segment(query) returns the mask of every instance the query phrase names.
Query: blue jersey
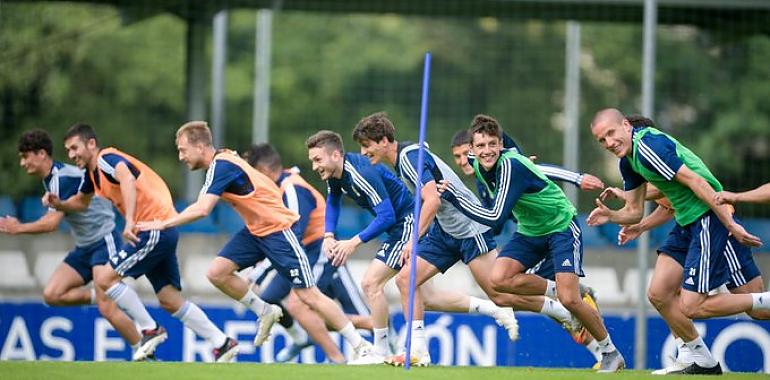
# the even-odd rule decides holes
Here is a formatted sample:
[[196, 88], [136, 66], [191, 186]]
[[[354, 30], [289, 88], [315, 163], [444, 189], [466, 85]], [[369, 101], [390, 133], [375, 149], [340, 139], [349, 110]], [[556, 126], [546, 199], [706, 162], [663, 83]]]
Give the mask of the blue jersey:
[[367, 157], [360, 154], [348, 152], [344, 157], [343, 170], [341, 179], [331, 178], [327, 181], [328, 190], [327, 199], [325, 231], [334, 232], [336, 228], [342, 194], [346, 194], [358, 205], [374, 215], [375, 219], [362, 231], [358, 235], [362, 241], [366, 242], [387, 231], [412, 213], [413, 207], [413, 197], [403, 183], [389, 170], [382, 164], [371, 165]]
[[[87, 209], [81, 212], [65, 213], [65, 218], [70, 226], [72, 235], [78, 248], [88, 246], [100, 240], [105, 236], [110, 234], [115, 227], [112, 205], [108, 200], [100, 197], [94, 197]], [[43, 185], [46, 191], [56, 195], [60, 200], [65, 200], [80, 192], [88, 193], [82, 188], [91, 182], [86, 180], [88, 177], [83, 170], [74, 166], [54, 161], [51, 172], [43, 181]]]
[[[673, 180], [675, 175], [683, 164], [682, 160], [677, 155], [675, 143], [664, 135], [648, 133], [643, 136], [639, 141], [639, 160], [645, 168], [660, 175], [669, 181]], [[629, 191], [638, 187], [647, 181], [640, 174], [633, 170], [629, 161], [629, 157], [620, 158], [620, 170], [623, 180], [624, 190]], [[632, 131], [632, 136], [641, 130], [636, 128]]]

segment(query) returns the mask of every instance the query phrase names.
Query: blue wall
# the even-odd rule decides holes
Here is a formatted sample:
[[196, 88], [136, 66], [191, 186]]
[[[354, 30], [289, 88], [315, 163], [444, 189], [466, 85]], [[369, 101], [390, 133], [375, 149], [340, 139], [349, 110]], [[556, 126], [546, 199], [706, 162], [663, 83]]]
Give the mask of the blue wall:
[[[428, 314], [426, 322], [431, 354], [434, 363], [449, 365], [504, 365], [550, 367], [590, 367], [595, 361], [582, 346], [574, 344], [567, 333], [549, 319], [529, 313], [519, 313], [521, 339], [510, 343], [506, 333], [489, 318], [476, 315], [452, 314]], [[93, 307], [51, 308], [39, 302], [22, 303], [0, 303], [0, 359], [103, 360], [127, 360], [130, 356], [129, 348]], [[770, 372], [770, 322], [759, 322], [736, 318], [699, 321], [697, 326], [717, 358], [733, 371]], [[259, 350], [250, 345], [256, 329], [253, 315], [240, 309], [203, 306], [211, 319], [231, 336], [236, 336], [241, 342], [239, 361], [271, 362], [285, 342], [280, 328], [274, 329], [275, 337]], [[169, 330], [169, 340], [158, 348], [157, 356], [164, 361], [206, 361], [211, 359], [209, 346], [156, 306], [149, 311]], [[663, 321], [655, 316], [649, 316], [648, 367], [657, 368], [662, 366], [661, 358], [673, 354], [670, 337]], [[633, 367], [633, 348], [634, 318], [608, 314], [604, 319], [614, 341], [625, 357], [629, 367]], [[300, 360], [304, 362], [322, 362], [324, 358], [320, 350], [310, 349], [304, 352]], [[403, 319], [400, 313], [394, 316], [394, 326], [403, 333]]]

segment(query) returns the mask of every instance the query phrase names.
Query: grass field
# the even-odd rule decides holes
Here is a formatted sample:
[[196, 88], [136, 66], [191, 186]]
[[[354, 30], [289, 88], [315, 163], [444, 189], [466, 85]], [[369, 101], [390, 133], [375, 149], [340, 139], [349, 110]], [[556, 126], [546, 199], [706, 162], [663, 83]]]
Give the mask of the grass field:
[[[324, 365], [272, 364], [246, 364], [160, 363], [98, 362], [57, 362], [40, 361], [36, 362], [0, 362], [0, 380], [32, 380], [37, 379], [56, 380], [65, 379], [132, 380], [143, 379], [176, 380], [218, 379], [227, 380], [243, 379], [258, 380], [274, 379], [287, 380], [321, 380], [330, 379], [383, 380], [408, 379], [433, 380], [460, 380], [509, 379], [544, 380], [597, 378], [604, 377], [615, 379], [661, 379], [661, 376], [652, 376], [646, 371], [626, 371], [615, 374], [597, 374], [590, 370], [505, 367], [444, 367], [414, 368], [409, 371], [403, 369], [384, 366], [371, 366], [359, 367]], [[768, 379], [767, 375], [759, 374], [734, 374], [730, 373], [719, 378], [724, 379]], [[669, 376], [665, 378], [713, 378], [715, 377]]]

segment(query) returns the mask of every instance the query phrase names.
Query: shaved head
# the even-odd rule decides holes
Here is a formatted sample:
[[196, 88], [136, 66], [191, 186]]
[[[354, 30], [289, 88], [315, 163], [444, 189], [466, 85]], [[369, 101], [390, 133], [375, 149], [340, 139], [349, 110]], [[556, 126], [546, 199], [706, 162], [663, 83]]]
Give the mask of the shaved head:
[[621, 124], [625, 118], [622, 112], [617, 109], [613, 108], [607, 108], [597, 112], [594, 117], [591, 123], [591, 129], [598, 125], [608, 123], [617, 124]]

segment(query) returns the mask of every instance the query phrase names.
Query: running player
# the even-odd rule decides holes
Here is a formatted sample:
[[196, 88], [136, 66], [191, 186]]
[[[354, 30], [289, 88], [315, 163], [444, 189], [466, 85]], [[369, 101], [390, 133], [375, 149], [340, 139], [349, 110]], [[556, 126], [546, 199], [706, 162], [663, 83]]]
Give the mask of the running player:
[[597, 198], [597, 206], [588, 217], [589, 225], [599, 225], [610, 222], [626, 225], [638, 223], [642, 218], [647, 181], [656, 186], [671, 202], [677, 224], [662, 248], [658, 257], [649, 293], [649, 297], [676, 336], [681, 337], [693, 353], [694, 363], [681, 372], [687, 374], [722, 374], [721, 366], [711, 355], [689, 319], [708, 318], [770, 308], [770, 293], [708, 295], [710, 291], [728, 282], [730, 271], [724, 253], [728, 246], [740, 243], [750, 246], [761, 246], [760, 239], [748, 233], [734, 218], [726, 206], [718, 206], [714, 201], [715, 193], [722, 190], [721, 185], [697, 156], [672, 137], [652, 127], [635, 128], [619, 110], [609, 108], [597, 112], [591, 124], [591, 130], [597, 142], [620, 159], [620, 169], [624, 179], [625, 205], [620, 210], [611, 210]]
[[178, 214], [150, 222], [142, 222], [139, 227], [143, 230], [164, 230], [188, 223], [208, 215], [221, 198], [231, 204], [244, 221], [245, 227], [233, 236], [210, 265], [207, 275], [211, 283], [231, 298], [243, 304], [259, 316], [259, 327], [253, 344], [261, 346], [270, 335], [271, 326], [282, 316], [281, 308], [263, 301], [250, 288], [248, 283], [234, 272], [269, 258], [281, 276], [291, 283], [294, 293], [346, 339], [355, 350], [356, 359], [365, 360], [371, 353], [371, 345], [360, 336], [338, 305], [318, 290], [306, 255], [291, 227], [299, 219], [299, 215], [284, 206], [279, 188], [273, 181], [256, 170], [231, 150], [217, 150], [213, 147], [211, 133], [207, 123], [202, 121], [190, 121], [179, 128], [176, 135], [176, 143], [180, 159], [192, 170], [207, 169], [206, 179], [197, 201]]
[[[406, 243], [410, 238], [413, 224], [412, 197], [407, 188], [384, 165], [371, 165], [366, 157], [352, 152], [344, 153], [341, 135], [334, 132], [322, 130], [307, 139], [308, 155], [314, 169], [328, 185], [324, 248], [332, 261], [332, 265], [343, 265], [358, 245], [369, 241], [383, 233], [387, 233], [387, 237], [369, 266], [362, 281], [362, 288], [372, 311], [374, 339], [374, 353], [369, 364], [382, 363], [391, 354], [388, 342], [388, 325], [389, 315], [387, 302], [383, 291], [386, 283], [397, 274], [401, 267], [401, 255]], [[364, 229], [349, 240], [336, 240], [335, 233], [340, 210], [341, 200], [343, 193], [353, 199], [356, 204], [375, 215], [375, 219]]]
[[[115, 232], [114, 214], [110, 202], [97, 196], [85, 211], [65, 213], [51, 208], [40, 218], [33, 222], [21, 223], [14, 217], [0, 217], [0, 232], [11, 234], [35, 234], [51, 232], [57, 229], [62, 220], [66, 219], [70, 227], [72, 236], [75, 241], [75, 247], [55, 270], [48, 281], [43, 292], [44, 301], [51, 306], [71, 306], [92, 304], [96, 303], [100, 312], [132, 347], [134, 351], [138, 349], [141, 336], [132, 322], [116, 306], [99, 287], [90, 289], [82, 287], [91, 282], [95, 274], [106, 270], [109, 254], [114, 252], [121, 242], [119, 233]], [[53, 144], [49, 135], [40, 128], [23, 133], [18, 142], [20, 166], [30, 175], [41, 179], [46, 193], [50, 193], [62, 200], [77, 194], [83, 182], [84, 174], [82, 169], [52, 159]]]
[[199, 307], [182, 296], [176, 249], [179, 233], [174, 229], [160, 231], [156, 230], [136, 232], [136, 221], [166, 218], [176, 215], [168, 188], [161, 178], [149, 167], [137, 159], [114, 148], [100, 148], [95, 132], [89, 125], [79, 123], [72, 126], [65, 135], [64, 141], [69, 157], [80, 167], [86, 169], [88, 174], [78, 194], [63, 201], [55, 194], [48, 194], [46, 201], [55, 208], [62, 211], [75, 211], [87, 208], [95, 194], [110, 201], [125, 218], [125, 226], [122, 236], [126, 241], [118, 252], [110, 252], [109, 266], [103, 273], [97, 273], [95, 283], [138, 325], [142, 332], [141, 347], [134, 353], [134, 360], [142, 360], [153, 354], [157, 346], [167, 339], [167, 332], [150, 315], [134, 290], [122, 282], [122, 278], [146, 276], [152, 285], [161, 307], [215, 347], [212, 352], [217, 362], [230, 362], [238, 352], [237, 342], [227, 336], [213, 324]]
[[472, 219], [489, 226], [500, 226], [513, 216], [517, 219], [517, 231], [498, 256], [490, 278], [494, 289], [499, 292], [542, 295], [549, 291], [546, 279], [524, 272], [545, 258], [550, 258], [556, 273], [556, 295], [565, 307], [577, 317], [596, 340], [603, 354], [599, 372], [612, 372], [624, 369], [625, 363], [622, 356], [612, 343], [599, 313], [581, 298], [578, 279], [584, 275], [582, 269], [582, 232], [575, 220], [576, 210], [560, 189], [540, 172], [528, 158], [512, 151], [503, 152], [502, 130], [495, 119], [485, 115], [477, 115], [471, 125], [471, 148], [475, 154], [474, 170], [479, 180], [484, 182], [487, 191], [495, 200], [491, 208], [480, 206], [455, 189], [451, 183], [443, 181], [441, 187], [442, 195]]
[[[460, 168], [464, 175], [474, 177], [478, 194], [480, 194], [482, 204], [488, 208], [494, 206], [494, 200], [487, 191], [483, 181], [476, 178], [472, 163], [475, 158], [470, 149], [470, 134], [466, 128], [457, 132], [453, 137], [451, 144], [451, 148], [455, 164]], [[547, 177], [554, 181], [563, 181], [578, 187], [582, 190], [587, 191], [603, 190], [605, 184], [597, 177], [587, 173], [579, 173], [557, 166], [549, 164], [536, 164], [537, 168]], [[600, 347], [596, 341], [584, 327], [574, 330], [571, 325], [560, 322], [570, 334], [575, 342], [584, 346], [596, 360], [594, 369], [598, 369], [601, 364], [602, 355]], [[551, 260], [544, 259], [526, 271], [530, 274], [534, 274], [548, 280], [547, 296], [556, 299], [555, 288], [555, 274]], [[581, 284], [580, 293], [584, 301], [598, 310], [594, 290]], [[519, 145], [507, 134], [503, 132], [503, 147], [507, 150], [511, 150], [524, 155]], [[496, 236], [503, 232], [503, 226], [499, 226], [493, 230]], [[535, 156], [528, 156], [534, 160]]]
[[[724, 252], [730, 271], [730, 275], [726, 287], [730, 292], [739, 294], [764, 292], [764, 286], [760, 271], [753, 259], [750, 248], [733, 241], [729, 241]], [[637, 238], [641, 234], [665, 223], [674, 218], [674, 210], [670, 201], [666, 198], [652, 185], [648, 183], [646, 191], [648, 200], [654, 200], [657, 204], [657, 208], [649, 215], [644, 217], [639, 223], [622, 227], [618, 235], [618, 243], [622, 245]], [[667, 367], [654, 371], [653, 374], [671, 374], [680, 373], [694, 362], [693, 355], [685, 342], [672, 330], [678, 349], [676, 360]], [[651, 285], [649, 295], [650, 302], [658, 309], [666, 309], [666, 303], [671, 301], [660, 292], [662, 277], [653, 277], [654, 281]], [[634, 115], [625, 117], [634, 128], [654, 127], [654, 123], [649, 119], [641, 116]], [[600, 196], [601, 200], [615, 198], [625, 201], [623, 189], [609, 188]], [[770, 319], [770, 310], [753, 310], [746, 312], [751, 318], [764, 320]], [[670, 244], [666, 244], [658, 249], [659, 255], [676, 256], [676, 247]], [[681, 285], [683, 268], [678, 268], [679, 278], [673, 281]], [[671, 233], [677, 235], [676, 228]]]
[[[282, 192], [284, 204], [293, 211], [299, 214], [300, 218], [293, 227], [295, 234], [302, 237], [302, 243], [313, 271], [319, 290], [331, 298], [337, 300], [356, 327], [360, 329], [371, 329], [371, 321], [368, 308], [346, 265], [334, 267], [321, 252], [323, 237], [325, 206], [325, 198], [301, 177], [297, 168], [284, 169], [279, 153], [268, 143], [261, 143], [250, 147], [243, 155], [250, 165], [275, 182]], [[294, 295], [290, 293], [291, 285], [285, 278], [276, 275], [259, 295], [266, 302], [282, 306], [281, 301], [288, 297], [284, 314], [278, 322], [285, 328], [292, 340], [276, 356], [277, 362], [286, 362], [299, 355], [302, 349], [317, 342], [332, 362], [341, 363], [345, 358], [330, 337], [322, 319], [303, 303], [298, 301]], [[266, 268], [260, 270], [256, 267], [249, 275], [249, 279], [256, 283], [261, 274], [267, 272]], [[300, 323], [296, 324], [292, 317], [296, 318]]]

